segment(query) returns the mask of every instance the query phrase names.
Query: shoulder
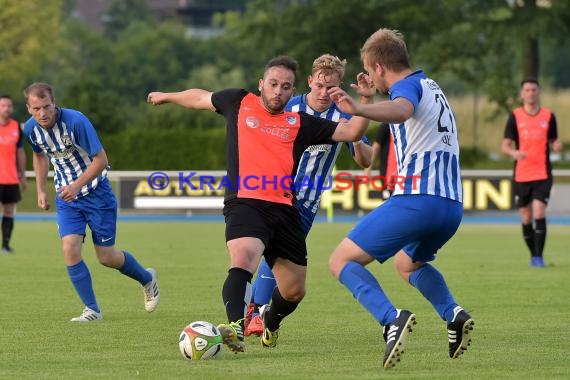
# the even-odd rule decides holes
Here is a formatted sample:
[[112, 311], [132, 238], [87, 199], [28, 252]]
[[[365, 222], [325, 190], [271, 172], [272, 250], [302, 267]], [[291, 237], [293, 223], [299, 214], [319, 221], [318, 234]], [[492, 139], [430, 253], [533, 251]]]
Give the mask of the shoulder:
[[33, 128], [36, 124], [35, 119], [32, 117], [30, 117], [24, 124], [24, 135], [28, 136], [29, 135], [31, 134]]
[[403, 97], [411, 101], [415, 104], [421, 98], [425, 88], [435, 88], [439, 89], [439, 86], [432, 80], [426, 77], [423, 71], [418, 70], [401, 79], [393, 84], [389, 91], [390, 99], [394, 100], [398, 97]]
[[294, 108], [293, 107], [300, 105], [303, 101], [303, 95], [299, 95], [292, 97], [288, 102], [285, 109], [285, 110], [290, 111]]

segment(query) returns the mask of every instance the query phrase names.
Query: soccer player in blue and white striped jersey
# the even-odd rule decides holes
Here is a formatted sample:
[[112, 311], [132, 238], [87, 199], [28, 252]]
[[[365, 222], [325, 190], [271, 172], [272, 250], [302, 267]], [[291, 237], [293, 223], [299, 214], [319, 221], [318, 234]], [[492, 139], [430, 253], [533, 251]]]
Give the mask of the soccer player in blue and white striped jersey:
[[[295, 177], [295, 193], [304, 233], [308, 235], [318, 211], [320, 200], [324, 189], [331, 185], [331, 174], [343, 144], [339, 142], [331, 145], [327, 144], [311, 146], [303, 152]], [[342, 60], [329, 54], [323, 54], [313, 61], [311, 75], [307, 78], [310, 92], [290, 98], [285, 111], [302, 112], [318, 117], [337, 122], [341, 119], [350, 119], [352, 115], [342, 112], [332, 101], [327, 91], [332, 87], [341, 85], [345, 72], [346, 60]], [[247, 321], [245, 335], [259, 334], [263, 331], [257, 310], [259, 306], [269, 303], [276, 283], [270, 268], [262, 259], [252, 291], [252, 303], [250, 307], [252, 322]], [[365, 168], [370, 165], [372, 154], [372, 149], [367, 139], [363, 137], [361, 141], [346, 144], [357, 165]], [[375, 93], [373, 86], [368, 86], [354, 85], [363, 102], [371, 101]]]
[[45, 210], [49, 209], [49, 204], [46, 194], [46, 184], [50, 160], [56, 173], [54, 179], [56, 191], [57, 221], [65, 261], [70, 279], [84, 306], [82, 314], [70, 320], [74, 322], [88, 322], [102, 319], [102, 314], [94, 293], [90, 272], [82, 258], [81, 249], [86, 233], [86, 226], [89, 225], [97, 258], [102, 265], [117, 269], [123, 274], [142, 284], [146, 310], [151, 313], [159, 303], [159, 293], [156, 271], [151, 268], [145, 270], [130, 253], [115, 249], [117, 210], [117, 203], [107, 177], [109, 167], [107, 157], [94, 128], [86, 116], [75, 110], [56, 107], [53, 89], [46, 83], [33, 83], [25, 89], [28, 111], [32, 116], [25, 124], [24, 135], [33, 148], [33, 164], [36, 176], [36, 183], [38, 198], [38, 207]]
[[394, 256], [397, 272], [429, 301], [443, 320], [447, 322], [449, 350], [450, 358], [456, 358], [467, 348], [474, 322], [467, 312], [456, 303], [442, 275], [429, 262], [435, 259], [437, 251], [454, 235], [461, 222], [463, 211], [456, 120], [444, 94], [438, 85], [421, 71], [411, 71], [406, 45], [401, 34], [395, 30], [379, 29], [366, 41], [361, 50], [362, 63], [378, 90], [390, 96], [389, 100], [367, 105], [358, 104], [339, 87], [331, 89], [329, 94], [342, 111], [391, 124], [398, 164], [398, 177], [393, 196], [361, 220], [333, 252], [329, 261], [330, 271], [374, 317], [384, 328], [386, 347], [383, 363], [384, 368], [391, 368], [399, 361], [416, 316], [408, 310], [396, 309], [385, 294], [377, 280], [364, 266], [375, 260], [382, 263]]

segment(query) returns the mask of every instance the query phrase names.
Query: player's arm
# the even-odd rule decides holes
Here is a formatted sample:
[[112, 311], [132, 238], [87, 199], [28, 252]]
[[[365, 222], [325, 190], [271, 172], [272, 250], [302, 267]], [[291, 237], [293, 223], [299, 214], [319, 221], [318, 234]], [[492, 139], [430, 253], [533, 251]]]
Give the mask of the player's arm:
[[147, 97], [147, 102], [153, 105], [158, 105], [166, 103], [173, 103], [191, 109], [202, 109], [215, 111], [215, 107], [213, 106], [211, 98], [212, 96], [212, 92], [201, 89], [189, 89], [184, 91], [167, 93], [161, 92], [150, 92]]
[[526, 152], [515, 149], [513, 145], [516, 139], [518, 139], [518, 133], [516, 123], [515, 115], [511, 112], [507, 121], [505, 128], [504, 134], [504, 138], [501, 144], [501, 152], [515, 160], [523, 160], [526, 156]]
[[17, 160], [17, 168], [21, 191], [25, 192], [27, 186], [25, 169], [26, 167], [26, 156], [24, 148], [20, 147], [17, 150], [16, 158]]
[[373, 147], [361, 140], [355, 142], [353, 142], [354, 152], [353, 160], [362, 168], [367, 168], [371, 166], [373, 161], [372, 162], [373, 152]]
[[511, 157], [512, 159], [516, 160], [520, 160], [525, 158], [526, 157], [526, 153], [522, 151], [518, 150], [513, 147], [514, 140], [513, 140], [509, 138], [504, 138], [501, 145], [501, 151], [506, 155]]
[[73, 182], [70, 185], [59, 187], [59, 194], [60, 198], [67, 202], [73, 201], [81, 188], [91, 182], [101, 174], [108, 165], [108, 159], [105, 150], [102, 149], [92, 157], [91, 156], [92, 161], [83, 173]]
[[329, 90], [329, 94], [332, 99], [342, 111], [356, 116], [360, 116], [372, 120], [390, 123], [402, 123], [409, 119], [414, 114], [414, 106], [409, 100], [403, 97], [399, 97], [393, 100], [389, 100], [372, 103], [358, 103], [349, 95], [345, 91], [338, 87], [334, 87]]
[[381, 148], [380, 144], [376, 141], [374, 141], [372, 145], [372, 151], [370, 159], [370, 164], [366, 167], [364, 172], [366, 176], [370, 176], [372, 170], [375, 162], [376, 162], [379, 156]]
[[45, 154], [41, 153], [33, 152], [33, 166], [35, 174], [36, 180], [36, 186], [38, 201], [38, 207], [45, 210], [49, 210], [49, 203], [47, 199], [46, 189], [47, 183], [47, 178], [49, 167], [49, 162], [48, 158]]

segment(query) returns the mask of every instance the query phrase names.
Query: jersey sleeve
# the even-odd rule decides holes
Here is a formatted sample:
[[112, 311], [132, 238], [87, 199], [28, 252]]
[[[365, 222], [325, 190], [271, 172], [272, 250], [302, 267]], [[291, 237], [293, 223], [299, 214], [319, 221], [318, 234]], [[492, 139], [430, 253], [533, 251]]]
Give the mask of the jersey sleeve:
[[300, 111], [300, 126], [299, 133], [297, 137], [303, 145], [307, 146], [321, 144], [333, 144], [332, 136], [336, 129], [338, 123], [328, 120], [310, 115]]
[[88, 153], [90, 157], [93, 157], [103, 149], [102, 145], [95, 130], [95, 129], [87, 117], [81, 113], [78, 113], [74, 121], [73, 126], [74, 127], [73, 131], [76, 143]]
[[224, 115], [226, 115], [230, 110], [239, 108], [239, 105], [241, 101], [248, 92], [243, 89], [234, 88], [230, 88], [216, 92], [214, 92], [211, 99], [212, 103], [215, 108], [217, 113]]
[[504, 133], [504, 138], [506, 138], [510, 139], [514, 141], [518, 141], [518, 132], [516, 122], [516, 120], [513, 112], [511, 112], [507, 120]]
[[418, 106], [422, 96], [423, 91], [419, 80], [415, 80], [415, 78], [406, 78], [397, 82], [396, 82], [390, 90], [390, 100], [394, 100], [397, 98], [402, 97], [406, 99], [411, 102], [415, 110]]
[[18, 149], [23, 148], [24, 148], [24, 135], [22, 130], [20, 126], [20, 123], [16, 121], [17, 122], [19, 127], [18, 130], [19, 138], [18, 136], [18, 141], [16, 145]]
[[548, 139], [552, 141], [552, 140], [556, 140], [558, 138], [557, 127], [557, 122], [554, 113], [551, 113], [551, 118], [550, 118], [548, 134]]
[[25, 123], [24, 128], [24, 134], [23, 132], [24, 137], [28, 142], [32, 148], [33, 152], [38, 153], [36, 154], [44, 153], [42, 149], [36, 144], [33, 142], [32, 137], [31, 137], [33, 124], [32, 123], [31, 118]]

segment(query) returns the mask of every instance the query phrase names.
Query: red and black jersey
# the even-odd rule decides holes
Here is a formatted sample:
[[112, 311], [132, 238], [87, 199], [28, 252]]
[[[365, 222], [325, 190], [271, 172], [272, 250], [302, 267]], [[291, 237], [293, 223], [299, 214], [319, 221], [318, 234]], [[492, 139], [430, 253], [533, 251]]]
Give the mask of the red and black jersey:
[[0, 125], [0, 184], [9, 185], [19, 184], [17, 156], [17, 149], [23, 147], [23, 135], [19, 123], [15, 120], [9, 119], [6, 125]]
[[549, 156], [550, 148], [550, 141], [555, 140], [558, 136], [556, 119], [553, 113], [547, 108], [540, 108], [539, 112], [533, 115], [528, 114], [522, 107], [518, 107], [510, 114], [506, 125], [504, 137], [514, 141], [518, 150], [526, 152], [526, 157], [515, 162], [514, 175], [515, 182], [526, 182], [544, 180], [548, 179], [552, 177], [552, 167]]
[[394, 140], [390, 130], [389, 124], [381, 123], [376, 136], [375, 140], [380, 146], [380, 175], [385, 177], [388, 176], [396, 176], [398, 171], [394, 145]]
[[226, 118], [227, 135], [226, 148], [227, 176], [229, 183], [225, 187], [226, 200], [233, 197], [244, 198], [251, 198], [292, 205], [294, 200], [294, 193], [291, 187], [301, 155], [307, 147], [317, 144], [333, 144], [332, 136], [338, 123], [315, 117], [302, 112], [284, 112], [277, 114], [271, 114], [264, 108], [260, 97], [243, 89], [226, 89], [212, 94], [212, 103], [218, 112]]

